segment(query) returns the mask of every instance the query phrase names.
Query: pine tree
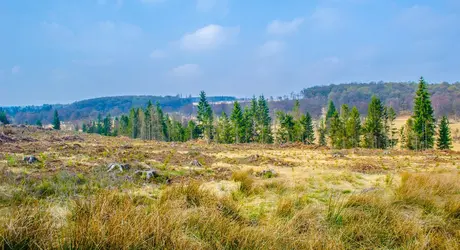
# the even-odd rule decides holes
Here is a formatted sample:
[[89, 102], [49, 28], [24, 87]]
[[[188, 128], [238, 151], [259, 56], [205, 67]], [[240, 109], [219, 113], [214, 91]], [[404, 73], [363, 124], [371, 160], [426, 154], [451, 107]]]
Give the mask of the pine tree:
[[433, 113], [433, 109], [431, 104], [430, 95], [427, 89], [427, 85], [422, 76], [419, 82], [418, 89], [414, 101], [414, 113], [413, 117], [414, 121], [414, 130], [416, 134], [417, 138], [417, 142], [416, 149], [423, 150], [433, 148], [434, 144], [435, 125], [435, 121]]
[[186, 136], [187, 140], [191, 140], [198, 139], [200, 135], [200, 132], [196, 124], [193, 120], [189, 120], [187, 127]]
[[54, 112], [53, 125], [53, 129], [58, 130], [62, 129], [61, 128], [61, 126], [58, 112], [56, 109]]
[[36, 126], [41, 127], [44, 125], [42, 123], [41, 120], [37, 120], [36, 122]]
[[384, 125], [383, 121], [384, 113], [384, 108], [382, 104], [380, 99], [375, 96], [373, 96], [369, 104], [368, 109], [368, 114], [364, 124], [364, 131], [365, 129], [364, 139], [365, 147], [370, 148], [386, 148], [384, 129], [383, 127]]
[[104, 118], [103, 123], [103, 133], [104, 131], [103, 135], [109, 136], [112, 135], [112, 120], [110, 114], [109, 114]]
[[140, 134], [140, 129], [139, 112], [140, 114], [139, 109], [136, 109], [132, 108], [130, 112], [131, 130], [131, 137], [134, 138], [139, 138]]
[[198, 105], [198, 110], [197, 119], [199, 122], [199, 124], [202, 128], [205, 137], [208, 142], [208, 143], [212, 140], [213, 124], [213, 114], [212, 109], [210, 105], [207, 100], [206, 95], [204, 91], [200, 91], [200, 99]]
[[280, 143], [293, 142], [295, 138], [295, 124], [294, 117], [290, 114], [288, 114], [282, 111], [278, 111], [276, 114], [277, 118], [279, 122], [280, 126], [277, 132], [277, 139], [278, 143]]
[[337, 111], [333, 101], [331, 99], [328, 104], [328, 106], [326, 114], [326, 123], [329, 124], [329, 119], [333, 116], [336, 111]]
[[87, 133], [88, 131], [87, 125], [88, 124], [84, 123], [82, 125], [82, 131], [83, 133]]
[[389, 131], [389, 135], [388, 135], [390, 147], [395, 147], [398, 142], [398, 141], [397, 137], [396, 139], [397, 129], [395, 125], [396, 115], [397, 117], [395, 110], [391, 107], [389, 107], [388, 109], [388, 113]]
[[271, 143], [273, 142], [273, 138], [271, 128], [271, 118], [269, 112], [269, 108], [266, 100], [263, 95], [261, 95], [258, 100], [257, 113], [256, 118], [257, 130], [259, 135], [258, 142], [261, 143]]
[[312, 122], [312, 118], [310, 114], [310, 113], [307, 112], [306, 114], [301, 116], [300, 120], [299, 124], [300, 123], [302, 128], [302, 132], [301, 141], [306, 144], [311, 145], [309, 144], [314, 144], [315, 137], [314, 132], [314, 130]]
[[417, 138], [416, 134], [414, 130], [414, 123], [412, 118], [409, 118], [401, 129], [400, 134], [400, 139], [401, 143], [400, 144], [401, 148], [404, 148], [412, 150], [416, 149], [417, 142]]
[[361, 131], [361, 123], [360, 114], [356, 106], [354, 106], [351, 111], [349, 115], [348, 119], [345, 124], [345, 128], [347, 137], [347, 141], [346, 146], [347, 148], [358, 147], [359, 147]]
[[167, 127], [168, 118], [165, 116], [163, 111], [159, 103], [157, 101], [156, 106], [156, 113], [158, 126], [159, 126], [156, 131], [160, 132], [159, 133], [157, 140], [160, 140], [169, 141], [170, 135], [169, 137], [168, 125]]
[[329, 136], [331, 141], [332, 147], [337, 148], [342, 148], [344, 144], [344, 132], [342, 120], [341, 120], [338, 112], [336, 111], [330, 118], [330, 127]]
[[246, 107], [245, 107], [243, 112], [244, 136], [242, 142], [247, 143], [255, 142], [254, 141], [254, 123], [253, 114], [250, 108]]
[[4, 125], [10, 124], [10, 122], [7, 117], [6, 112], [4, 110], [0, 109], [0, 124], [6, 124]]
[[230, 118], [232, 126], [234, 136], [235, 140], [235, 143], [240, 143], [244, 141], [243, 137], [244, 139], [245, 132], [244, 130], [245, 126], [243, 118], [243, 112], [241, 106], [238, 101], [235, 101], [234, 103], [232, 112]]
[[324, 146], [328, 145], [327, 144], [326, 137], [327, 133], [327, 129], [325, 120], [323, 119], [322, 118], [318, 124], [318, 125], [317, 129], [319, 137], [318, 140], [319, 145]]
[[443, 116], [441, 120], [441, 121], [439, 129], [439, 136], [437, 141], [437, 145], [438, 149], [443, 150], [448, 150], [452, 148], [452, 140], [451, 133], [450, 131], [448, 118], [445, 116]]
[[143, 139], [148, 140], [154, 139], [152, 137], [152, 110], [153, 104], [149, 101], [146, 108], [144, 110], [144, 121], [142, 130], [143, 138]]
[[218, 133], [218, 142], [228, 144], [233, 142], [232, 127], [227, 115], [225, 112], [222, 112], [222, 114], [219, 120]]

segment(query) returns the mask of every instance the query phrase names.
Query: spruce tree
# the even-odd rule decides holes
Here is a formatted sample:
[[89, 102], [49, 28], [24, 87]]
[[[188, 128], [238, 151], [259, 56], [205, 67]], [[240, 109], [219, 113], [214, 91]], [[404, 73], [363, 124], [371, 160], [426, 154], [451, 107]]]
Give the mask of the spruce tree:
[[430, 95], [427, 89], [427, 85], [422, 76], [419, 82], [418, 89], [414, 101], [414, 113], [413, 117], [414, 121], [414, 130], [416, 134], [417, 144], [416, 149], [422, 150], [429, 149], [433, 148], [434, 144], [435, 125], [435, 121], [433, 113], [433, 109], [431, 104]]
[[409, 149], [412, 150], [416, 149], [417, 142], [417, 138], [416, 134], [414, 130], [414, 123], [412, 118], [409, 118], [401, 129], [400, 134], [400, 144], [401, 148]]
[[37, 120], [36, 122], [36, 126], [41, 127], [44, 125], [42, 123], [41, 120]]
[[293, 142], [295, 138], [295, 126], [294, 117], [290, 114], [286, 113], [282, 111], [278, 111], [276, 114], [277, 118], [279, 122], [280, 126], [277, 132], [277, 139], [278, 143], [280, 143]]
[[301, 139], [302, 137], [302, 142], [309, 145], [314, 143], [315, 138], [313, 125], [312, 122], [312, 118], [310, 114], [310, 113], [307, 112], [306, 114], [301, 116], [299, 124], [300, 122], [302, 129], [302, 134]]
[[328, 104], [328, 106], [326, 114], [326, 123], [329, 124], [329, 120], [334, 114], [337, 111], [334, 103], [331, 99]]
[[386, 148], [383, 119], [384, 115], [384, 108], [380, 100], [376, 96], [372, 96], [371, 102], [369, 103], [368, 110], [368, 114], [364, 124], [364, 131], [365, 129], [364, 139], [365, 147], [370, 148]]
[[104, 135], [108, 136], [112, 135], [112, 119], [109, 113], [104, 119], [103, 122], [103, 127]]
[[269, 112], [269, 108], [266, 100], [263, 95], [261, 95], [258, 100], [257, 113], [256, 118], [257, 130], [259, 135], [258, 142], [261, 143], [271, 143], [273, 142], [273, 138], [271, 128], [271, 118]]
[[330, 124], [329, 135], [332, 146], [332, 147], [336, 148], [340, 148], [344, 147], [344, 132], [342, 120], [341, 120], [338, 112], [336, 111], [330, 118]]
[[200, 99], [198, 105], [198, 110], [197, 119], [199, 122], [199, 124], [202, 128], [205, 137], [208, 142], [208, 143], [212, 140], [213, 122], [213, 114], [212, 109], [210, 105], [207, 100], [206, 95], [204, 91], [200, 91]]
[[218, 133], [218, 139], [219, 143], [223, 143], [228, 144], [233, 142], [232, 127], [227, 115], [225, 112], [222, 112], [222, 114], [219, 120]]
[[328, 145], [327, 144], [326, 137], [327, 133], [327, 129], [325, 120], [323, 119], [322, 118], [318, 124], [318, 125], [317, 129], [319, 137], [318, 140], [319, 145], [324, 146]]
[[245, 132], [244, 130], [245, 126], [243, 118], [243, 111], [238, 101], [235, 101], [234, 103], [232, 112], [230, 118], [232, 126], [233, 134], [235, 139], [235, 143], [239, 143], [243, 142], [243, 140]]
[[351, 111], [349, 115], [348, 119], [345, 124], [345, 128], [347, 137], [347, 141], [346, 146], [348, 148], [359, 147], [361, 131], [361, 123], [360, 114], [356, 106], [354, 106]]
[[53, 125], [53, 129], [58, 130], [62, 129], [61, 128], [61, 127], [58, 111], [56, 110], [54, 110]]
[[441, 120], [440, 126], [439, 128], [437, 144], [438, 149], [443, 150], [448, 150], [452, 148], [452, 140], [451, 133], [450, 131], [448, 118], [445, 116], [443, 116]]
[[254, 123], [253, 114], [250, 108], [249, 107], [245, 107], [243, 112], [244, 136], [242, 142], [247, 143], [255, 142], [254, 141]]
[[6, 112], [4, 110], [0, 109], [0, 124], [6, 124], [4, 125], [10, 124], [10, 122], [7, 117]]
[[135, 139], [135, 138], [139, 138], [140, 133], [140, 129], [139, 113], [140, 113], [138, 109], [136, 109], [132, 108], [130, 112], [131, 130], [131, 137]]
[[198, 139], [200, 135], [200, 132], [196, 124], [193, 120], [189, 120], [188, 122], [186, 134], [186, 138], [189, 140], [191, 140]]

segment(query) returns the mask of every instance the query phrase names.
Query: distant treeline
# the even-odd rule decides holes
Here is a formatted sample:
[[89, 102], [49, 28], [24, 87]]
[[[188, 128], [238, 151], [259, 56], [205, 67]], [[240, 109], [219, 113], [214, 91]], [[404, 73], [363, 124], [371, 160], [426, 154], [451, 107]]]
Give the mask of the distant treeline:
[[[164, 113], [160, 105], [149, 102], [145, 108], [132, 108], [129, 115], [122, 115], [113, 119], [109, 115], [103, 119], [100, 115], [98, 120], [83, 124], [83, 132], [94, 133], [111, 136], [121, 135], [148, 140], [171, 141], [185, 141], [199, 138], [220, 143], [278, 143], [297, 142], [307, 144], [318, 144], [322, 146], [328, 145], [336, 149], [361, 147], [385, 149], [395, 147], [399, 141], [402, 148], [421, 150], [434, 148], [436, 121], [429, 91], [423, 77], [417, 85], [417, 89], [413, 102], [413, 108], [412, 116], [400, 130], [395, 127], [396, 111], [391, 107], [387, 106], [375, 95], [371, 97], [367, 107], [367, 116], [362, 117], [358, 108], [344, 103], [338, 110], [333, 101], [329, 100], [327, 108], [322, 108], [323, 112], [315, 127], [311, 114], [300, 111], [300, 101], [296, 100], [293, 109], [288, 112], [277, 110], [274, 120], [270, 115], [270, 111], [267, 99], [263, 95], [250, 100], [249, 104], [244, 107], [237, 101], [233, 102], [230, 116], [224, 110], [220, 116], [216, 116], [204, 92], [201, 92], [196, 115], [188, 120], [182, 119], [175, 119]], [[439, 125], [437, 148], [442, 149], [450, 149], [452, 141], [447, 117], [443, 116]]]
[[[367, 105], [373, 95], [379, 98], [385, 106], [392, 107], [397, 114], [408, 113], [413, 109], [413, 100], [418, 84], [414, 82], [372, 82], [370, 83], [351, 83], [335, 85], [319, 86], [306, 88], [297, 93], [293, 93], [289, 95], [274, 97], [267, 97], [271, 117], [275, 117], [278, 110], [285, 112], [294, 109], [295, 99], [299, 101], [300, 112], [309, 112], [315, 119], [321, 115], [321, 109], [327, 105], [330, 99], [339, 107], [343, 104], [357, 107], [358, 111], [363, 114], [367, 114]], [[191, 104], [198, 101], [198, 97], [183, 97], [178, 96], [126, 96], [97, 98], [81, 101], [66, 105], [52, 105], [17, 107], [3, 107], [12, 122], [33, 124], [39, 120], [45, 123], [51, 123], [53, 119], [53, 109], [57, 109], [62, 121], [75, 121], [94, 120], [100, 115], [105, 116], [109, 114], [113, 117], [129, 112], [131, 108], [144, 108], [149, 101], [153, 103], [159, 102], [165, 113], [179, 113], [185, 116], [196, 115], [197, 109]], [[447, 83], [427, 84], [436, 118], [445, 115], [455, 118], [460, 117], [460, 82], [451, 84]], [[214, 112], [219, 114], [223, 111], [230, 113], [233, 107], [231, 103], [215, 103], [225, 101], [234, 101], [236, 97], [222, 96], [208, 98]], [[250, 104], [250, 100], [240, 100], [243, 107]]]

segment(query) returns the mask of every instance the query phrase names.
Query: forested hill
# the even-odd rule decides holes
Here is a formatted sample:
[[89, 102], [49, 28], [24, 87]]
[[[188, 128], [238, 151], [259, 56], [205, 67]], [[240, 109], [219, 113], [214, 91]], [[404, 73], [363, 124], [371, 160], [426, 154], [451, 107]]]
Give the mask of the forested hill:
[[[293, 93], [289, 96], [279, 97], [269, 97], [269, 105], [272, 115], [277, 110], [287, 111], [292, 110], [294, 103], [293, 99], [300, 99], [300, 110], [303, 112], [307, 111], [311, 113], [313, 117], [321, 116], [322, 108], [326, 107], [328, 100], [332, 100], [338, 108], [343, 104], [347, 104], [351, 106], [357, 106], [361, 114], [367, 114], [368, 103], [369, 103], [373, 94], [379, 97], [385, 105], [393, 107], [398, 114], [404, 114], [412, 111], [414, 97], [417, 87], [417, 83], [413, 82], [410, 83], [406, 82], [397, 83], [389, 82], [381, 82], [377, 83], [351, 83], [334, 85], [317, 86], [303, 89], [298, 93]], [[431, 95], [432, 103], [436, 116], [445, 115], [460, 117], [460, 82], [452, 84], [447, 83], [433, 84], [428, 84], [428, 88]], [[214, 105], [215, 114], [220, 114], [222, 111], [231, 112], [231, 105]]]
[[[367, 114], [367, 106], [373, 94], [379, 97], [387, 106], [391, 106], [399, 113], [411, 112], [413, 105], [413, 99], [417, 86], [416, 82], [406, 83], [381, 82], [377, 83], [353, 83], [312, 87], [304, 89], [297, 93], [282, 97], [268, 97], [271, 114], [278, 110], [288, 111], [292, 109], [294, 103], [293, 99], [300, 99], [301, 111], [308, 111], [315, 117], [321, 115], [322, 108], [326, 106], [328, 100], [333, 100], [337, 107], [345, 103], [357, 107], [362, 114]], [[62, 121], [69, 121], [95, 119], [100, 114], [104, 116], [108, 114], [115, 116], [126, 113], [133, 107], [145, 107], [148, 101], [159, 102], [165, 112], [177, 112], [187, 115], [194, 114], [193, 103], [198, 101], [197, 97], [162, 96], [120, 96], [116, 97], [105, 97], [85, 100], [65, 105], [52, 105], [17, 107], [3, 107], [15, 123], [35, 123], [38, 119], [45, 123], [52, 121], [53, 109], [57, 109]], [[460, 117], [460, 82], [452, 84], [447, 83], [429, 84], [428, 86], [436, 116], [443, 115]], [[212, 103], [215, 114], [220, 115], [222, 111], [231, 112], [232, 105], [224, 101], [234, 101], [235, 97], [225, 96], [216, 96], [207, 98]], [[242, 102], [243, 106], [248, 103]], [[224, 102], [218, 104], [214, 102]]]
[[[26, 123], [33, 124], [39, 120], [45, 123], [51, 123], [53, 116], [53, 110], [57, 109], [60, 117], [62, 121], [72, 121], [92, 119], [93, 121], [100, 114], [104, 116], [108, 114], [115, 116], [129, 112], [130, 108], [135, 107], [145, 107], [150, 100], [154, 104], [158, 101], [165, 112], [179, 112], [188, 114], [193, 112], [193, 103], [199, 100], [195, 97], [165, 96], [116, 96], [114, 97], [106, 97], [90, 99], [76, 102], [64, 105], [59, 104], [55, 105], [30, 106], [20, 107], [2, 107], [14, 123]], [[208, 98], [210, 102], [233, 101], [236, 97], [224, 96], [214, 96]]]
[[[417, 87], [417, 83], [395, 83], [391, 82], [385, 83], [355, 83], [335, 85], [321, 86], [306, 88], [300, 92], [300, 97], [310, 102], [321, 102], [324, 107], [328, 99], [335, 101], [336, 106], [346, 103], [352, 106], [355, 104], [362, 113], [367, 113], [367, 105], [373, 94], [379, 97], [387, 106], [391, 106], [398, 112], [410, 112], [413, 107], [413, 100]], [[453, 115], [460, 116], [460, 82], [452, 84], [447, 83], [433, 84], [428, 84], [428, 89], [431, 94], [431, 99], [433, 107], [437, 116], [442, 115]]]

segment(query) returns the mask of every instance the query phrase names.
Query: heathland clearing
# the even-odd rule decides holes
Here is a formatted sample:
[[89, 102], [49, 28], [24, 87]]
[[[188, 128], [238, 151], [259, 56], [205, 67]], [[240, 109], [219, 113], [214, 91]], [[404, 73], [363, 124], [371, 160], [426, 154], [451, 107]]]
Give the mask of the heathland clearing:
[[[414, 249], [459, 249], [460, 242], [460, 153], [453, 151], [368, 150], [364, 149], [336, 150], [299, 144], [272, 145], [250, 144], [225, 145], [221, 144], [207, 144], [201, 141], [175, 143], [135, 140], [123, 137], [112, 137], [61, 131], [48, 131], [32, 127], [17, 128], [3, 127], [1, 132], [11, 140], [0, 144], [0, 239], [2, 248], [100, 248], [235, 249], [357, 249], [393, 248]], [[136, 170], [156, 169], [160, 174], [148, 180], [135, 174]], [[107, 172], [108, 163], [130, 164], [130, 169]], [[34, 155], [40, 161], [30, 164], [23, 161], [23, 156]]]

